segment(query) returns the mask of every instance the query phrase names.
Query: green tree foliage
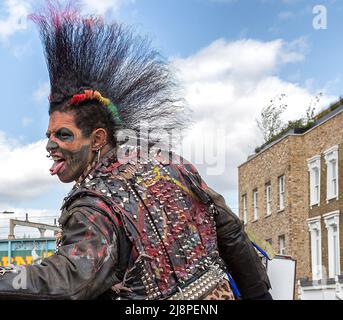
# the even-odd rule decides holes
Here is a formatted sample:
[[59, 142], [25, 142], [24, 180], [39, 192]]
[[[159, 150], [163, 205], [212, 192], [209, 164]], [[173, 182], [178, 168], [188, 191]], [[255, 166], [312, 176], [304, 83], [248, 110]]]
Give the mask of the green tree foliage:
[[[281, 116], [287, 108], [288, 106], [284, 101], [287, 96], [286, 94], [281, 94], [270, 100], [270, 104], [266, 107], [262, 109], [259, 120], [257, 119], [257, 124], [262, 134], [264, 141], [263, 145], [255, 149], [256, 154], [267, 145], [283, 136], [287, 132], [292, 129], [294, 129], [300, 132], [305, 131], [312, 127], [315, 123], [318, 118], [323, 112], [318, 115], [315, 114], [316, 107], [320, 101], [323, 94], [320, 92], [311, 100], [307, 108], [306, 107], [305, 115], [300, 118], [296, 120], [291, 120], [286, 123], [282, 120]], [[330, 113], [334, 107], [330, 107]]]
[[284, 122], [283, 122], [281, 117], [283, 113], [287, 108], [287, 105], [283, 101], [286, 96], [285, 94], [280, 94], [282, 95], [277, 96], [270, 100], [270, 104], [266, 107], [262, 109], [261, 113], [260, 118], [257, 122], [258, 127], [262, 134], [265, 143], [272, 139], [276, 135], [277, 135], [284, 126]]

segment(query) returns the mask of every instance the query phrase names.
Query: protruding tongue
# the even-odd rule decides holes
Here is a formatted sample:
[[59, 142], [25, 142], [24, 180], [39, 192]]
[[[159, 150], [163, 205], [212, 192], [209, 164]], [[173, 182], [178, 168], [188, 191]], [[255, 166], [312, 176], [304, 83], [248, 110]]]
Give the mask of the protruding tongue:
[[65, 161], [55, 161], [53, 165], [50, 169], [50, 172], [52, 176], [57, 174], [61, 169], [64, 165], [65, 163]]

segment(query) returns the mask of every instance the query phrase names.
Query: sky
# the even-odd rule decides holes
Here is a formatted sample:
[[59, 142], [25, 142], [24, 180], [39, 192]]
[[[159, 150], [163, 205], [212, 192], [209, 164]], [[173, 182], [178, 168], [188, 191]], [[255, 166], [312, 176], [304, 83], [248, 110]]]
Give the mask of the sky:
[[[256, 123], [262, 109], [274, 98], [286, 93], [287, 110], [284, 115], [284, 120], [293, 120], [302, 116], [318, 94], [323, 94], [315, 109], [319, 111], [342, 95], [343, 73], [342, 54], [343, 0], [124, 0], [79, 0], [80, 5], [85, 15], [89, 13], [103, 15], [108, 23], [115, 20], [134, 27], [139, 33], [147, 35], [152, 39], [152, 43], [169, 61], [178, 78], [188, 105], [192, 110], [193, 123], [189, 127], [182, 144], [176, 149], [197, 166], [205, 181], [222, 194], [234, 211], [238, 212], [238, 167], [263, 141]], [[45, 1], [41, 0], [0, 0], [0, 86], [2, 94], [0, 110], [0, 212], [7, 210], [15, 212], [16, 217], [24, 217], [26, 212], [34, 218], [50, 223], [60, 214], [59, 209], [64, 197], [72, 185], [64, 185], [49, 174], [50, 161], [46, 157], [45, 144], [45, 134], [48, 122], [48, 109], [49, 81], [41, 45], [35, 26], [27, 19], [27, 15], [37, 9]], [[0, 214], [0, 237], [7, 232], [4, 215]]]

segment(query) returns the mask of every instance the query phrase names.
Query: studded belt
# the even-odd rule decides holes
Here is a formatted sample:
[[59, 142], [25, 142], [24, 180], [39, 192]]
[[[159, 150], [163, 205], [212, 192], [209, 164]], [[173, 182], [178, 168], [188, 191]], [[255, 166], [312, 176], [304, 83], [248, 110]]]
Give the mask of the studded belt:
[[200, 300], [208, 295], [215, 289], [226, 279], [226, 275], [224, 271], [217, 265], [213, 265], [207, 272], [198, 278], [187, 286], [183, 288], [178, 287], [179, 292], [176, 293], [167, 300]]

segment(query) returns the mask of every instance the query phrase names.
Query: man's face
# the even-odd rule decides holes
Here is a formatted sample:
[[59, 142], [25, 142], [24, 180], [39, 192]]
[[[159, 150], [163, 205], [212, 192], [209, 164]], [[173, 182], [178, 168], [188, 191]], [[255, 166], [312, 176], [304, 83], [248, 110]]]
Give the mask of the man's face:
[[71, 113], [60, 112], [56, 111], [50, 115], [49, 126], [47, 132], [47, 136], [49, 140], [46, 149], [51, 155], [54, 163], [50, 170], [52, 176], [57, 174], [61, 182], [68, 183], [77, 180], [86, 169], [93, 159], [93, 153], [91, 147], [91, 138], [85, 138], [82, 134], [81, 130], [76, 126], [74, 119], [74, 115]]

